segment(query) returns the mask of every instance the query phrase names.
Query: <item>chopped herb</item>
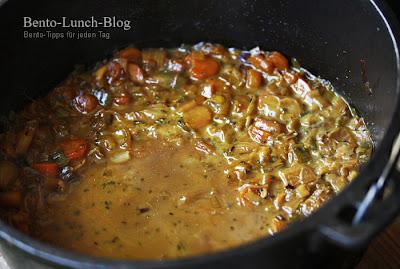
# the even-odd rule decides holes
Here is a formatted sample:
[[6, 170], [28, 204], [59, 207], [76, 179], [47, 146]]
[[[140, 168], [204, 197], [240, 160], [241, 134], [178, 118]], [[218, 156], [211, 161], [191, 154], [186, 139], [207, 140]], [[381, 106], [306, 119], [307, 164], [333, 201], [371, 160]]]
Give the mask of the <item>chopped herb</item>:
[[109, 186], [113, 186], [116, 185], [116, 182], [111, 180], [111, 181], [104, 182], [102, 185], [103, 190], [104, 189]]
[[110, 201], [104, 201], [105, 207], [108, 211], [111, 207], [112, 203], [111, 201]]
[[53, 160], [56, 161], [57, 164], [61, 167], [62, 167], [66, 166], [69, 162], [68, 158], [66, 157], [62, 151], [57, 151], [53, 156]]
[[142, 214], [147, 212], [150, 211], [150, 208], [146, 207], [142, 208], [139, 208], [139, 213]]
[[179, 242], [176, 247], [178, 251], [182, 251], [185, 250], [185, 247], [183, 243], [181, 242]]
[[103, 176], [108, 177], [112, 176], [112, 174], [113, 174], [111, 169], [105, 169], [103, 173]]
[[120, 240], [118, 236], [116, 236], [110, 241], [113, 243], [115, 243]]

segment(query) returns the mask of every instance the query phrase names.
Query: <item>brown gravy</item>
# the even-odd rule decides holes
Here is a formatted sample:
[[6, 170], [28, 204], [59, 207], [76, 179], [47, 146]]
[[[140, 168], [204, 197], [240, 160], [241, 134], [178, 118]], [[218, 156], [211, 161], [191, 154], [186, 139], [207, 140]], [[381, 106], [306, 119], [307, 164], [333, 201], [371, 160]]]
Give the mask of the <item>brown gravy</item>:
[[[82, 174], [82, 181], [72, 188], [71, 193], [61, 200], [54, 199], [50, 204], [50, 222], [37, 227], [37, 236], [43, 240], [65, 248], [89, 254], [117, 258], [129, 258], [154, 259], [198, 254], [234, 246], [255, 239], [268, 233], [267, 220], [274, 216], [266, 214], [264, 207], [243, 207], [238, 205], [237, 196], [237, 184], [228, 181], [224, 172], [225, 163], [201, 154], [189, 143], [178, 146], [154, 141], [150, 143], [143, 142], [146, 152], [144, 156], [134, 158], [130, 161], [122, 164], [103, 164], [90, 166]], [[143, 155], [139, 150], [135, 156]]]

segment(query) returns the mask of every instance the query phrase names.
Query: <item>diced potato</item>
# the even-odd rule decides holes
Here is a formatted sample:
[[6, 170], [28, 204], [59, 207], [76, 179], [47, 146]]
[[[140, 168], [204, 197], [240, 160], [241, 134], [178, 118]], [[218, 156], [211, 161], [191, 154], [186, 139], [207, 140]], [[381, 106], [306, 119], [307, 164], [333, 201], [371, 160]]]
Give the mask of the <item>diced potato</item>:
[[300, 185], [296, 188], [296, 192], [297, 194], [300, 198], [304, 198], [310, 195], [310, 193], [306, 185], [302, 184]]
[[248, 69], [246, 73], [247, 73], [246, 82], [246, 87], [251, 89], [252, 88], [259, 88], [263, 82], [263, 78], [261, 73], [253, 69]]
[[336, 193], [340, 192], [348, 183], [348, 181], [343, 177], [341, 177], [335, 174], [330, 173], [325, 175], [325, 180], [330, 183], [333, 189]]
[[318, 90], [312, 90], [306, 94], [304, 98], [304, 102], [309, 106], [312, 111], [319, 110], [317, 109], [321, 110], [329, 105], [329, 104], [320, 94]]
[[114, 139], [118, 144], [121, 149], [130, 149], [132, 144], [132, 138], [130, 132], [125, 128], [117, 130], [112, 134]]
[[214, 95], [214, 96], [207, 100], [206, 100], [205, 104], [206, 104], [209, 106], [213, 113], [220, 115], [227, 115], [229, 111], [230, 105], [230, 104], [226, 98], [224, 96], [220, 95]]
[[131, 158], [130, 152], [128, 151], [118, 151], [111, 153], [110, 158], [109, 156], [110, 161], [117, 164], [122, 163], [123, 163], [130, 160]]
[[284, 121], [288, 121], [291, 119], [296, 119], [300, 118], [302, 111], [301, 105], [299, 103], [296, 99], [288, 97], [284, 98], [280, 100], [281, 111], [282, 109], [281, 119]]
[[276, 119], [278, 120], [280, 117], [280, 101], [279, 97], [271, 95], [263, 95], [265, 96], [260, 96], [258, 99], [258, 108], [257, 106], [259, 113], [260, 113], [266, 117]]
[[183, 117], [185, 122], [189, 127], [194, 129], [196, 130], [200, 129], [204, 127], [210, 123], [212, 119], [212, 114], [207, 107], [203, 106], [196, 106], [191, 109], [185, 112]]

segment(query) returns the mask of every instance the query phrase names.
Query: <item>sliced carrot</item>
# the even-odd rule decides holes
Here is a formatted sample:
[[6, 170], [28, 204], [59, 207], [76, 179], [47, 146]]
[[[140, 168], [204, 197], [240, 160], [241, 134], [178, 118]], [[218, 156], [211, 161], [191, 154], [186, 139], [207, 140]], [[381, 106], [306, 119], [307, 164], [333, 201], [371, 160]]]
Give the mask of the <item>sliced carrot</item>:
[[132, 48], [126, 48], [122, 50], [119, 52], [119, 56], [128, 60], [129, 62], [138, 63], [141, 61], [142, 57], [142, 53], [139, 49], [130, 47]]
[[78, 160], [83, 158], [87, 155], [89, 148], [89, 146], [86, 140], [82, 139], [69, 139], [71, 140], [67, 140], [60, 144], [65, 156], [71, 161], [73, 161]]
[[260, 87], [263, 81], [263, 78], [261, 73], [253, 69], [248, 69], [247, 71], [246, 84], [247, 88], [256, 88]]
[[261, 54], [255, 56], [251, 56], [248, 58], [248, 62], [252, 64], [255, 67], [267, 73], [267, 74], [271, 74], [273, 71], [273, 66], [272, 62], [265, 58], [265, 55]]
[[193, 77], [197, 79], [205, 79], [215, 75], [219, 72], [220, 67], [218, 62], [212, 58], [208, 57], [203, 58], [205, 59], [195, 58], [195, 57], [191, 59], [191, 67], [190, 71], [192, 76]]
[[288, 59], [282, 54], [279, 52], [273, 51], [268, 55], [267, 60], [271, 62], [276, 68], [283, 70], [288, 69], [289, 65]]
[[44, 176], [49, 177], [56, 177], [58, 174], [59, 167], [58, 167], [57, 163], [51, 162], [46, 162], [42, 163], [36, 163], [31, 166], [37, 171]]
[[86, 114], [91, 112], [97, 107], [98, 103], [97, 98], [90, 94], [83, 94], [85, 95], [80, 95], [76, 97], [75, 96], [74, 102], [75, 108], [80, 112], [83, 114]]
[[144, 73], [143, 71], [138, 65], [130, 63], [129, 65], [128, 63], [128, 72], [131, 80], [135, 82], [140, 83], [140, 84], [144, 82]]

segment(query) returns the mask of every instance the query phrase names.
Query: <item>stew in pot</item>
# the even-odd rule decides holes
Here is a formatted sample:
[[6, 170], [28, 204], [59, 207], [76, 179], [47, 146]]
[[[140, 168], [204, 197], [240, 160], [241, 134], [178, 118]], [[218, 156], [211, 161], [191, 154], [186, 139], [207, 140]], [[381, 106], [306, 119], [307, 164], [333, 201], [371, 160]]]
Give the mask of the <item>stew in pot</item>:
[[173, 258], [205, 253], [239, 245], [281, 231], [292, 221], [308, 216], [356, 177], [361, 164], [365, 163], [371, 155], [372, 142], [364, 121], [333, 88], [329, 82], [313, 75], [278, 52], [266, 52], [257, 48], [247, 51], [201, 42], [193, 47], [184, 46], [174, 49], [139, 49], [131, 47], [118, 51], [111, 59], [102, 61], [89, 71], [78, 69], [48, 95], [29, 104], [21, 112], [12, 114], [5, 122], [5, 130], [0, 139], [0, 212], [2, 219], [30, 236], [60, 247], [92, 255], [116, 258], [153, 259]]

